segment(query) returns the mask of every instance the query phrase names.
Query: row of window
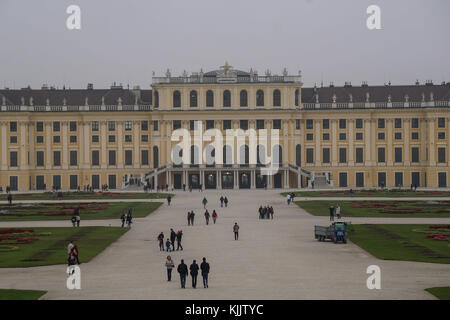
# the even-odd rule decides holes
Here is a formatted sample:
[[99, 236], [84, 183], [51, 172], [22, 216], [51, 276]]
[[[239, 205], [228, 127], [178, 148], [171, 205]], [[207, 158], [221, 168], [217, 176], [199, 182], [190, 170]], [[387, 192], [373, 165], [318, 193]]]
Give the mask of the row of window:
[[[232, 120], [222, 120], [222, 129], [225, 130], [232, 129]], [[205, 128], [206, 130], [215, 128], [215, 120], [205, 120]], [[272, 122], [272, 128], [281, 130], [281, 119], [273, 119]], [[240, 129], [244, 130], [248, 130], [249, 126], [248, 124], [248, 120], [239, 120]], [[182, 125], [181, 120], [173, 120], [172, 123], [173, 130], [180, 129]], [[256, 120], [256, 129], [265, 129], [265, 120]], [[190, 130], [198, 130], [198, 120], [190, 120]]]
[[[377, 172], [377, 183], [379, 187], [387, 187], [387, 172]], [[447, 187], [447, 172], [438, 172], [438, 187]], [[403, 177], [403, 172], [394, 172], [394, 183], [396, 187], [402, 187], [404, 182]], [[339, 172], [339, 179], [338, 183], [339, 187], [348, 187], [348, 178], [346, 172]], [[364, 172], [355, 172], [355, 183], [356, 187], [364, 187]], [[420, 186], [420, 172], [411, 172], [411, 186]]]
[[[386, 163], [386, 148], [380, 146], [377, 150], [377, 163]], [[394, 147], [394, 162], [399, 163], [403, 162], [403, 148], [399, 147]], [[364, 163], [364, 149], [357, 147], [355, 150], [355, 163]], [[437, 148], [438, 156], [437, 163], [446, 163], [446, 148], [444, 147]], [[338, 163], [347, 163], [347, 148], [339, 148], [338, 159]], [[411, 147], [411, 163], [419, 163], [419, 147]], [[314, 148], [306, 148], [306, 163], [310, 164], [314, 164]], [[322, 148], [322, 163], [330, 163], [330, 148]], [[297, 165], [301, 166], [300, 159], [300, 154], [298, 150], [297, 155]]]
[[[69, 153], [69, 166], [78, 166], [78, 152], [75, 150], [71, 150]], [[91, 153], [91, 165], [96, 166], [100, 165], [100, 150], [93, 150]], [[44, 151], [36, 151], [36, 166], [40, 167], [45, 166]], [[18, 151], [10, 151], [10, 167], [18, 167]], [[149, 165], [149, 150], [141, 150], [141, 160], [140, 165]], [[108, 150], [108, 165], [116, 165], [116, 150]], [[61, 151], [53, 151], [53, 166], [61, 166]], [[125, 150], [125, 165], [132, 165], [133, 157], [133, 150]]]
[[[175, 90], [172, 95], [172, 105], [175, 109], [181, 107], [182, 101], [182, 96], [181, 91]], [[230, 90], [225, 90], [222, 94], [222, 107], [231, 107], [232, 103], [231, 93]], [[255, 100], [256, 98], [256, 106], [261, 107], [265, 107], [265, 99], [263, 90], [260, 89], [256, 91]], [[196, 90], [191, 90], [189, 93], [189, 107], [198, 107], [198, 94]], [[272, 95], [272, 105], [276, 107], [281, 106], [281, 93], [279, 89], [274, 89]], [[239, 105], [242, 107], [248, 107], [248, 94], [247, 90], [241, 90], [239, 94]], [[205, 103], [207, 107], [214, 107], [214, 92], [211, 90], [206, 90]], [[154, 107], [157, 108], [159, 107], [159, 95], [158, 91], [154, 91]], [[295, 106], [299, 106], [299, 91], [298, 88], [295, 92]]]

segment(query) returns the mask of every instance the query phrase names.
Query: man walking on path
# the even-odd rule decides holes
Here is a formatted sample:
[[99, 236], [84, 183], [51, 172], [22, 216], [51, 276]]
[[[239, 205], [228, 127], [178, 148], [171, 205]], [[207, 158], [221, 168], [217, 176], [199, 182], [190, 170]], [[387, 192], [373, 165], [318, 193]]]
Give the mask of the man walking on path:
[[290, 205], [291, 200], [291, 196], [289, 193], [286, 198], [287, 198], [287, 204]]
[[167, 198], [168, 206], [170, 206], [171, 201], [171, 197], [169, 194]]
[[175, 251], [175, 244], [176, 234], [175, 232], [171, 227], [170, 231], [171, 229], [170, 239], [172, 246], [172, 250]]
[[205, 210], [206, 206], [206, 205], [208, 201], [207, 200], [205, 196], [202, 201], [202, 203], [204, 207]]
[[209, 263], [206, 262], [206, 258], [204, 257], [203, 256], [203, 261], [200, 266], [201, 271], [202, 275], [204, 288], [208, 288], [208, 275], [210, 270], [210, 266]]
[[177, 245], [177, 250], [176, 248], [177, 252], [181, 247], [181, 250], [183, 250], [183, 248], [181, 244], [182, 238], [182, 234], [183, 236], [182, 230], [179, 230], [176, 235]]
[[183, 259], [181, 259], [181, 263], [178, 265], [177, 270], [180, 275], [181, 288], [185, 288], [186, 278], [186, 277], [188, 273], [188, 269], [186, 264], [185, 264]]
[[157, 239], [158, 239], [160, 251], [164, 251], [164, 235], [162, 231], [160, 234], [159, 234]]
[[216, 223], [217, 215], [216, 211], [214, 209], [212, 215], [213, 221], [214, 225]]
[[121, 227], [124, 227], [125, 223], [126, 217], [125, 213], [123, 212], [120, 219], [121, 219], [122, 224]]
[[195, 215], [194, 211], [192, 210], [190, 214], [191, 222], [192, 227], [194, 225], [194, 221]]
[[174, 264], [173, 259], [172, 261], [170, 254], [167, 258], [165, 265], [167, 269], [167, 274], [168, 280], [166, 281], [171, 281], [172, 268], [173, 269], [174, 268]]
[[168, 237], [166, 241], [166, 246], [167, 252], [173, 251], [171, 249], [171, 243]]
[[332, 206], [329, 207], [330, 221], [334, 221], [334, 207]]
[[224, 201], [225, 207], [227, 207], [228, 201], [228, 199], [225, 195]]
[[70, 241], [67, 248], [68, 258], [68, 265], [69, 265], [73, 264], [71, 263], [72, 257], [71, 252], [72, 254], [72, 249], [74, 246], [72, 241]]
[[269, 212], [272, 220], [273, 220], [274, 210], [272, 206], [269, 207]]
[[13, 194], [9, 193], [7, 198], [9, 205], [12, 205], [12, 195]]
[[73, 262], [75, 262], [75, 259], [78, 265], [80, 264], [79, 259], [79, 251], [77, 245], [73, 245], [72, 249], [71, 247], [71, 252], [70, 254], [73, 258]]
[[198, 273], [199, 267], [195, 260], [193, 260], [193, 262], [190, 266], [190, 272], [192, 279], [192, 287], [195, 288], [196, 288]]
[[188, 211], [187, 215], [188, 225], [188, 227], [191, 223], [191, 212]]
[[206, 210], [204, 216], [205, 214], [206, 225], [210, 224], [209, 223], [209, 221], [210, 215], [208, 210]]
[[221, 207], [223, 207], [224, 199], [224, 198], [222, 195], [220, 198], [220, 203]]
[[238, 240], [239, 234], [239, 226], [236, 221], [233, 227], [234, 236], [235, 240]]

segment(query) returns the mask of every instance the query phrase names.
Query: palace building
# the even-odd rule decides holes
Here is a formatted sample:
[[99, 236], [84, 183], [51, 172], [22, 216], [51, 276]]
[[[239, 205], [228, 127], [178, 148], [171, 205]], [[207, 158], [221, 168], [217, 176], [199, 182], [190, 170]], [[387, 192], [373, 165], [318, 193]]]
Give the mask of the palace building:
[[[266, 71], [263, 76], [254, 71], [239, 71], [226, 64], [218, 70], [172, 76], [168, 70], [164, 77], [153, 77], [151, 89], [127, 89], [115, 84], [109, 89], [94, 89], [90, 83], [86, 89], [57, 89], [45, 86], [40, 89], [0, 90], [0, 186], [4, 190], [8, 186], [13, 190], [76, 189], [91, 185], [95, 190], [106, 184], [111, 189], [121, 189], [138, 180], [155, 188], [161, 186], [177, 189], [202, 186], [207, 189], [332, 187], [367, 188], [380, 186], [393, 187], [447, 187], [450, 183], [450, 107], [450, 83], [434, 84], [430, 81], [424, 84], [371, 86], [367, 84], [303, 88], [300, 75], [289, 75], [285, 69], [280, 76]], [[249, 145], [249, 133], [252, 129], [259, 137], [264, 129], [272, 139], [278, 131], [277, 142], [269, 139], [267, 145]], [[193, 138], [190, 148], [181, 149], [172, 136], [183, 129]], [[213, 140], [222, 135], [224, 139], [219, 151], [210, 142], [194, 143], [197, 136], [209, 134]], [[279, 168], [273, 175], [262, 174], [267, 158]], [[227, 132], [235, 132], [235, 140], [225, 139]], [[180, 163], [172, 160], [181, 157], [185, 160]]]

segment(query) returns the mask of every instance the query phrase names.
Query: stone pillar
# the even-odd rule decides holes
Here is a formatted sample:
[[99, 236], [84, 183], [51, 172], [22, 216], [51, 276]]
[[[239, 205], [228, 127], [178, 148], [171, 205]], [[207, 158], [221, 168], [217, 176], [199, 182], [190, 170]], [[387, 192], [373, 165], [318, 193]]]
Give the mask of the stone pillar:
[[106, 144], [106, 138], [107, 140], [106, 131], [106, 121], [100, 121], [101, 139], [101, 168], [103, 169], [107, 168], [107, 163]]
[[371, 165], [371, 143], [370, 145], [371, 139], [371, 123], [370, 119], [365, 119], [364, 121], [364, 125], [365, 133], [364, 131], [365, 151], [365, 166], [367, 167]]
[[428, 145], [429, 151], [428, 149], [429, 155], [429, 164], [430, 166], [434, 166], [436, 165], [435, 152], [435, 120], [434, 118], [430, 118], [429, 120], [428, 118], [429, 128], [428, 133], [429, 141]]
[[[28, 168], [27, 159], [26, 140], [28, 123], [24, 121], [20, 121], [19, 123], [20, 127], [20, 139], [19, 143], [20, 147], [20, 154], [19, 152], [20, 158], [20, 169], [23, 170]], [[49, 144], [49, 142], [47, 142], [51, 139], [48, 137], [48, 133], [47, 131], [46, 143]], [[47, 157], [48, 159], [50, 153], [49, 148], [50, 147], [47, 147], [47, 151], [48, 153]], [[27, 183], [28, 185], [28, 180]]]
[[135, 168], [139, 168], [140, 166], [140, 154], [139, 145], [141, 138], [139, 132], [139, 121], [134, 121], [133, 130], [134, 128], [134, 135], [133, 139], [134, 149], [134, 156], [133, 167]]
[[[62, 121], [61, 126], [62, 124], [62, 144], [63, 148], [62, 157], [62, 169], [68, 169], [69, 162], [68, 159], [68, 122], [66, 121]], [[29, 153], [34, 155], [34, 151], [33, 149], [33, 153], [31, 153], [31, 149]], [[67, 189], [69, 187], [68, 183], [67, 185]], [[33, 140], [34, 142], [34, 139], [30, 139], [30, 141]], [[31, 158], [30, 156], [30, 160], [31, 162]]]
[[316, 167], [320, 167], [321, 159], [321, 152], [320, 143], [321, 139], [320, 134], [320, 120], [316, 120], [314, 124], [315, 128], [315, 165]]
[[251, 189], [255, 189], [256, 187], [255, 179], [256, 175], [255, 171], [253, 168], [251, 171]]
[[154, 177], [154, 186], [153, 186], [155, 191], [157, 190], [158, 182], [158, 174], [159, 173], [155, 172]]
[[349, 148], [348, 152], [349, 156], [348, 163], [349, 161], [349, 166], [354, 166], [354, 121], [356, 120], [352, 119], [349, 119], [349, 127], [348, 144]]
[[233, 172], [234, 178], [234, 189], [238, 189], [239, 187], [239, 174], [238, 170], [234, 170]]
[[[387, 119], [387, 164], [388, 166], [392, 166], [393, 164], [393, 119]], [[386, 183], [387, 185], [389, 184], [387, 183]]]
[[[90, 168], [90, 138], [91, 140], [90, 131], [90, 122], [86, 121], [83, 121], [83, 139], [82, 139], [80, 144], [80, 148], [84, 148], [84, 161], [82, 160], [84, 162], [81, 167], [87, 170]], [[90, 184], [90, 182], [87, 183]]]
[[8, 122], [6, 121], [1, 121], [0, 126], [1, 124], [1, 170], [2, 170], [6, 171], [8, 166], [7, 157], [7, 128]]
[[332, 166], [337, 166], [338, 159], [337, 156], [337, 121], [336, 119], [332, 119], [331, 121], [332, 127]]
[[406, 166], [410, 166], [410, 157], [411, 151], [409, 139], [410, 139], [410, 130], [409, 132], [410, 124], [410, 120], [408, 119], [404, 119], [403, 124], [403, 129], [404, 153], [404, 165]]
[[118, 163], [117, 168], [122, 168], [124, 167], [123, 158], [123, 121], [117, 121], [117, 143], [118, 141], [117, 147], [118, 145], [117, 154], [118, 160], [117, 165]]

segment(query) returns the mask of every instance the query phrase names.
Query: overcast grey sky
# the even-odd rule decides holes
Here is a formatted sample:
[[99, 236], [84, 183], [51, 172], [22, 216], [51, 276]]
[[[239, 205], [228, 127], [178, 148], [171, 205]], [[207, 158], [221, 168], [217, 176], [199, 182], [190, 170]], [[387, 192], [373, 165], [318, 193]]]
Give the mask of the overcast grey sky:
[[[413, 84], [417, 78], [422, 82], [430, 78], [436, 83], [450, 80], [450, 0], [266, 0], [70, 0], [0, 0], [0, 87], [20, 88], [29, 85], [37, 89], [44, 83], [60, 87], [64, 84], [73, 88], [85, 88], [88, 82], [94, 83], [95, 88], [106, 88], [114, 82], [149, 88], [153, 71], [162, 76], [169, 67], [173, 75], [181, 74], [185, 68], [189, 72], [216, 69], [227, 61], [237, 69], [248, 71], [251, 67], [263, 74], [266, 68], [279, 75], [285, 66], [291, 74], [296, 74], [301, 68], [305, 87], [318, 83], [342, 85], [346, 80], [358, 85], [365, 79], [370, 85], [381, 84], [390, 81], [394, 84]], [[66, 25], [66, 9], [71, 3], [81, 7], [81, 30], [67, 30]], [[381, 30], [369, 30], [366, 26], [366, 9], [371, 3], [381, 7]]]

